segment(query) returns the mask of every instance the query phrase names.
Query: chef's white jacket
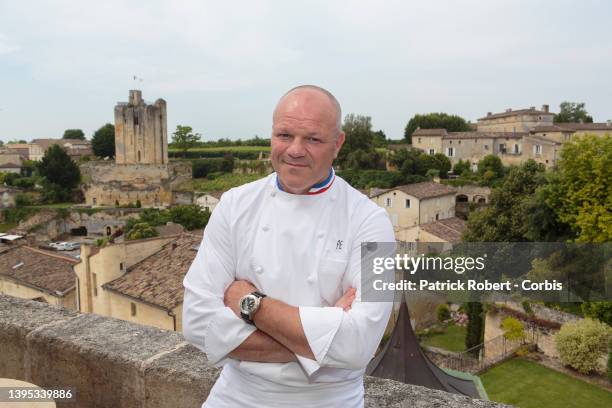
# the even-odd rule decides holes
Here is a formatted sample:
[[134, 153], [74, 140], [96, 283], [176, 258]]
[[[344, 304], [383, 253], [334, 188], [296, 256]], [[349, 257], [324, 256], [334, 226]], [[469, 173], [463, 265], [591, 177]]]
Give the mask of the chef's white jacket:
[[[186, 339], [205, 352], [210, 363], [225, 367], [205, 406], [232, 406], [231, 399], [241, 402], [242, 406], [297, 406], [291, 398], [285, 400], [281, 395], [302, 394], [301, 401], [313, 399], [322, 406], [363, 406], [363, 375], [367, 364], [374, 355], [391, 313], [392, 303], [361, 302], [361, 280], [360, 259], [362, 242], [395, 242], [392, 226], [385, 211], [337, 176], [329, 189], [321, 194], [297, 195], [279, 191], [274, 173], [265, 178], [230, 190], [224, 194], [212, 214], [196, 257], [184, 279], [183, 332]], [[234, 280], [248, 280], [262, 293], [299, 308], [300, 319], [315, 360], [297, 356], [298, 362], [282, 363], [267, 363], [240, 361], [229, 358], [228, 354], [242, 343], [256, 328], [235, 315], [230, 308], [224, 306], [224, 292]], [[349, 312], [333, 305], [349, 287], [357, 288], [356, 298]], [[251, 405], [245, 401], [254, 395], [256, 402]], [[337, 405], [333, 401], [345, 401]]]

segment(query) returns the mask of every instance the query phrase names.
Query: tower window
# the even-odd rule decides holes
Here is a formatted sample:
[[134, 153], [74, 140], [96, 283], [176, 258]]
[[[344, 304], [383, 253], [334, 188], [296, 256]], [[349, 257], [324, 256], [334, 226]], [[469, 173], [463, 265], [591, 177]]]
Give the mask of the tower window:
[[137, 115], [135, 115], [134, 118], [134, 124], [135, 126], [139, 125], [139, 119]]
[[131, 316], [136, 316], [137, 309], [136, 308], [136, 304], [133, 302], [129, 303], [131, 304]]

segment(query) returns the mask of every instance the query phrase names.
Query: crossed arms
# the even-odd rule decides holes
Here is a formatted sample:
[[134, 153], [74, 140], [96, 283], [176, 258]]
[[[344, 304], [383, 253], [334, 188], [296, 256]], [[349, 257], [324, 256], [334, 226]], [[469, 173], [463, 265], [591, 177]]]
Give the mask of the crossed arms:
[[[258, 330], [254, 331], [250, 336], [228, 355], [236, 360], [248, 361], [282, 363], [296, 361], [296, 354], [314, 360], [315, 357], [305, 335], [299, 315], [299, 309], [276, 299], [265, 297], [261, 302], [259, 310], [255, 313], [254, 321]], [[257, 289], [248, 281], [234, 281], [225, 292], [224, 301], [225, 306], [230, 308], [239, 318], [240, 314], [238, 305], [241, 297]], [[349, 311], [355, 298], [356, 290], [351, 288], [336, 302], [335, 307], [340, 307], [345, 311]]]

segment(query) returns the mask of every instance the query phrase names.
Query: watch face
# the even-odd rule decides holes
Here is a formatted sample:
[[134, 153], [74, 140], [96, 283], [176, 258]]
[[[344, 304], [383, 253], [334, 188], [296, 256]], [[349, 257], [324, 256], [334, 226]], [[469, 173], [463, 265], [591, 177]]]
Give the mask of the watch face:
[[256, 296], [250, 295], [244, 297], [241, 301], [240, 306], [242, 312], [248, 314], [249, 314], [255, 310], [257, 306], [257, 300]]

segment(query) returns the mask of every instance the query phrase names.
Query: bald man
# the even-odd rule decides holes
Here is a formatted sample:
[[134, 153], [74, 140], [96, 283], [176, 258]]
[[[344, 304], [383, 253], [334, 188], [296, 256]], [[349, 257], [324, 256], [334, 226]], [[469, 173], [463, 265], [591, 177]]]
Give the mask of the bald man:
[[275, 172], [265, 178], [230, 190], [223, 195], [207, 226], [197, 255], [184, 280], [183, 331], [185, 338], [206, 353], [209, 362], [224, 368], [203, 406], [208, 408], [237, 407], [362, 407], [364, 403], [363, 374], [381, 339], [391, 311], [391, 303], [362, 303], [360, 259], [362, 242], [394, 242], [393, 228], [385, 212], [335, 174], [332, 164], [346, 138], [341, 128], [341, 108], [335, 97], [323, 88], [307, 85], [294, 88], [282, 96], [274, 111], [271, 141], [271, 159]]

